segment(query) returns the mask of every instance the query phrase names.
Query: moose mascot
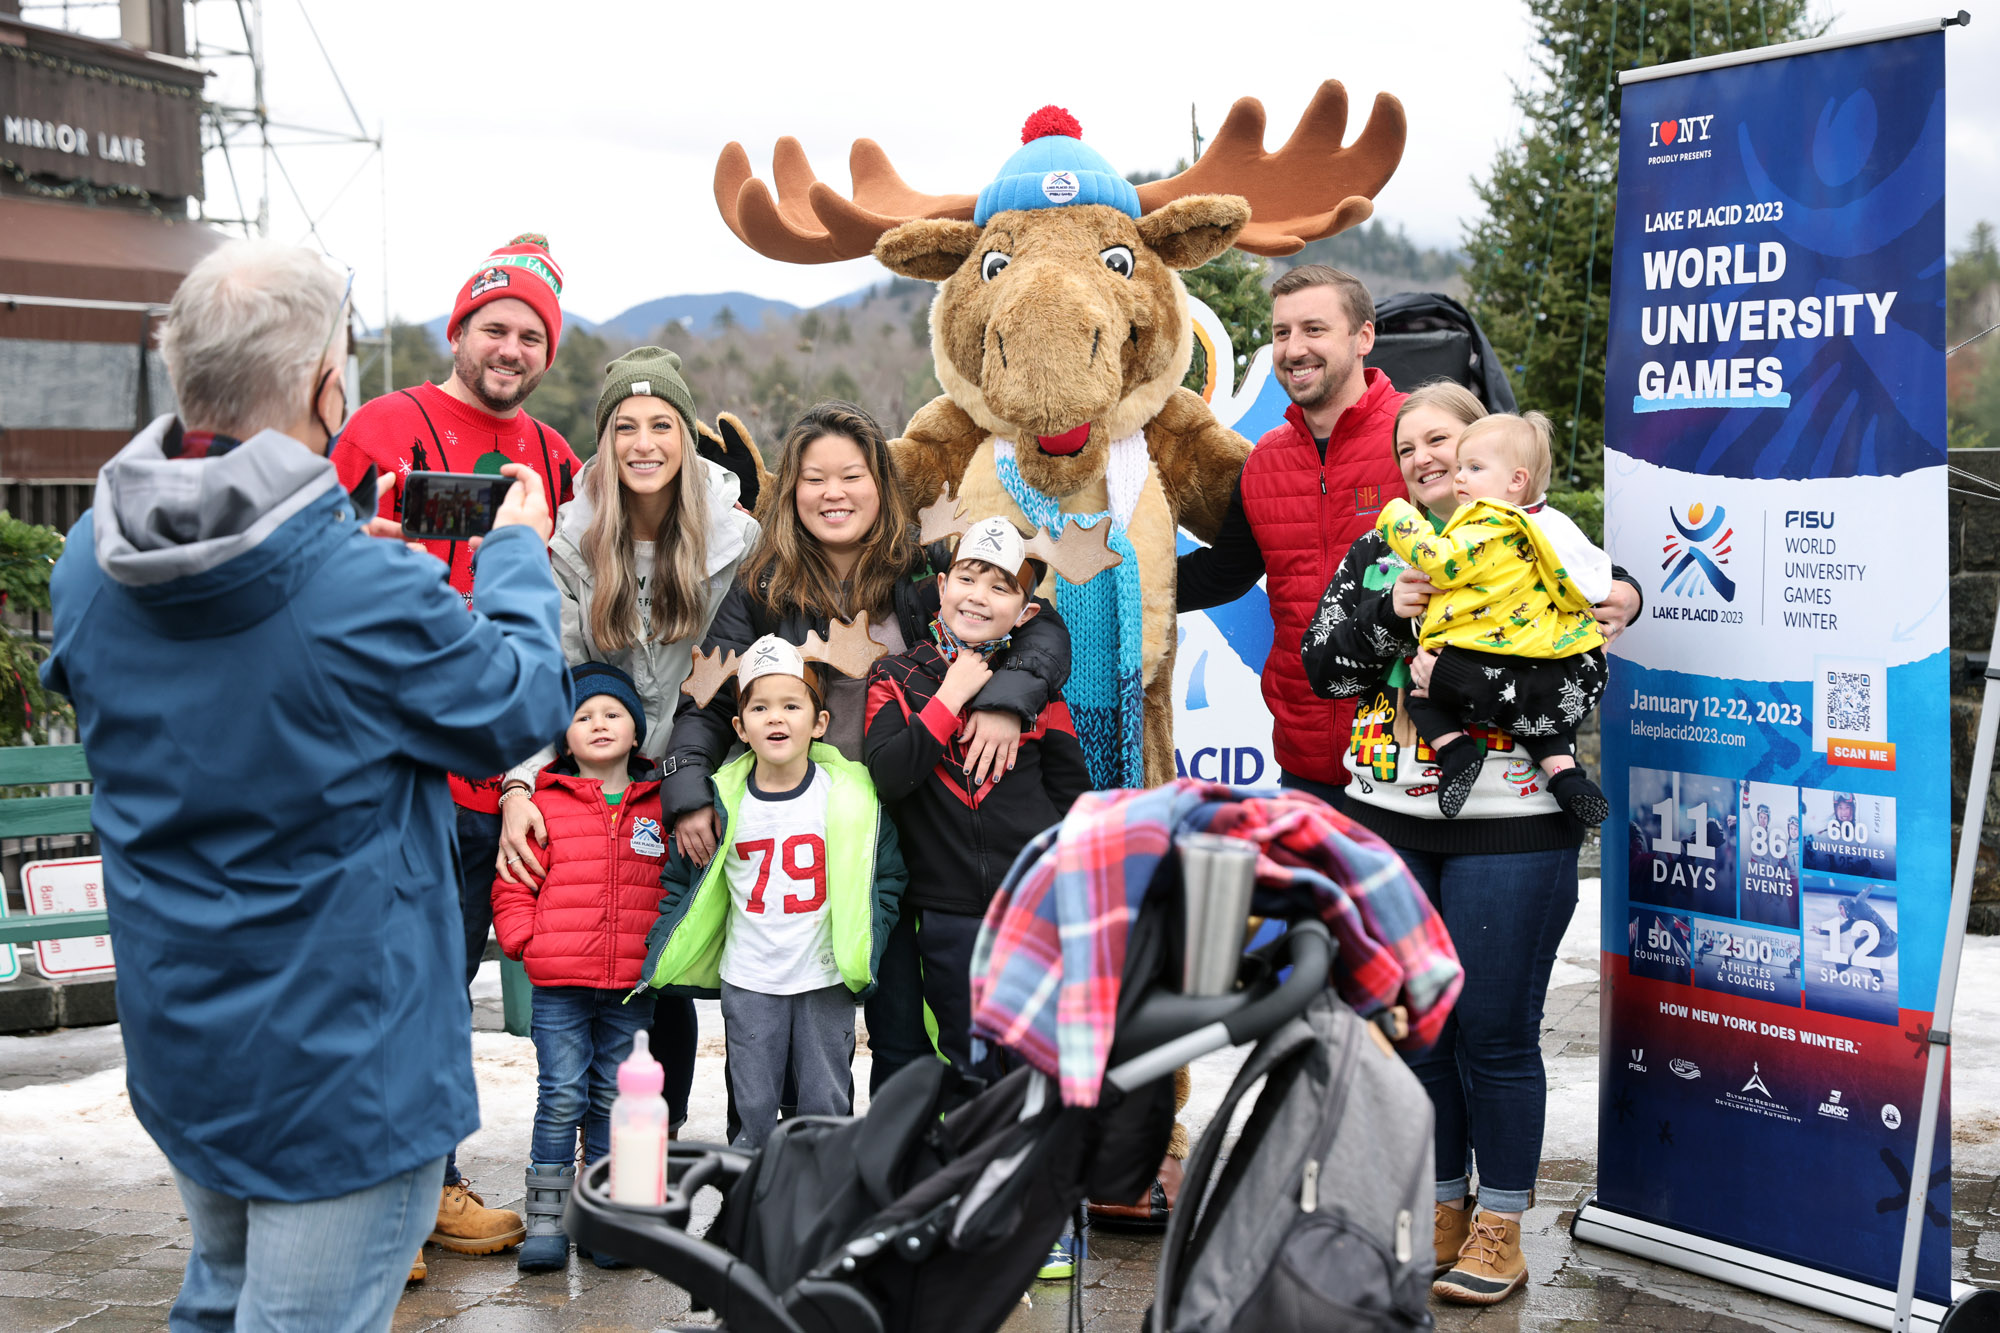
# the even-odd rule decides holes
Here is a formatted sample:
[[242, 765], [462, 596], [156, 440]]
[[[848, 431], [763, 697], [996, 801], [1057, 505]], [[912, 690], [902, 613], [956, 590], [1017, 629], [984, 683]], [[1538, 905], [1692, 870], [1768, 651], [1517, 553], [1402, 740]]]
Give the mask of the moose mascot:
[[[1051, 598], [1073, 635], [1073, 671], [1065, 693], [1096, 786], [1147, 787], [1172, 779], [1177, 527], [1212, 541], [1251, 445], [1216, 420], [1201, 397], [1181, 386], [1194, 350], [1187, 292], [1180, 276], [1231, 248], [1278, 257], [1364, 221], [1400, 159], [1406, 128], [1400, 103], [1379, 95], [1362, 135], [1346, 146], [1347, 93], [1331, 79], [1321, 85], [1284, 147], [1265, 152], [1263, 105], [1241, 98], [1200, 160], [1175, 177], [1133, 186], [1084, 141], [1079, 123], [1061, 107], [1045, 107], [1027, 118], [1020, 147], [977, 194], [926, 195], [907, 186], [872, 140], [853, 143], [850, 198], [817, 180], [796, 139], [780, 138], [774, 158], [775, 200], [738, 143], [727, 145], [714, 175], [717, 204], [730, 229], [756, 252], [789, 263], [833, 262], [871, 254], [895, 273], [940, 284], [929, 318], [936, 375], [945, 393], [919, 410], [891, 451], [914, 496], [933, 501], [924, 512], [926, 540], [1003, 513], [1054, 553], [1042, 594]], [[1163, 1214], [1179, 1172], [1172, 1170], [1137, 1212]], [[1174, 1159], [1186, 1155], [1186, 1132], [1176, 1126]]]

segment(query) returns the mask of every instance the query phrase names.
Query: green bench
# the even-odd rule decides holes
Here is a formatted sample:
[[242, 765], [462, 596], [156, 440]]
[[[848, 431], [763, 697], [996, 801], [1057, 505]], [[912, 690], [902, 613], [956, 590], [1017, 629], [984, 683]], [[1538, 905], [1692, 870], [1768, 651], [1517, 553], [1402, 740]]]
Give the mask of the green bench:
[[[0, 799], [0, 838], [23, 838], [91, 833], [91, 796], [65, 795]], [[87, 782], [92, 779], [80, 744], [48, 746], [0, 747], [0, 787]], [[107, 912], [97, 911], [42, 916], [0, 917], [0, 944], [31, 945], [37, 941], [105, 935], [109, 932]], [[519, 1037], [530, 1034], [531, 988], [521, 963], [501, 960], [503, 1012], [506, 1031]]]
[[[23, 838], [91, 833], [89, 795], [19, 797], [0, 801], [0, 838]], [[0, 747], [0, 786], [18, 786], [91, 781], [81, 745]], [[29, 916], [0, 918], [0, 944], [30, 945], [36, 941], [107, 935], [109, 918], [104, 910], [37, 917]]]

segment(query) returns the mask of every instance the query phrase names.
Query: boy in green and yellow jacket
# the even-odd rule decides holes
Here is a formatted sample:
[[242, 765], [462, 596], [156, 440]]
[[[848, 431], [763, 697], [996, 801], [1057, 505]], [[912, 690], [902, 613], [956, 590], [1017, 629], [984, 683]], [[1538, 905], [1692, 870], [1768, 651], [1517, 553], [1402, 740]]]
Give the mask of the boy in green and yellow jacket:
[[739, 666], [737, 732], [750, 751], [718, 769], [711, 783], [724, 834], [706, 869], [695, 868], [676, 847], [662, 872], [661, 915], [650, 933], [642, 984], [668, 992], [721, 996], [732, 1095], [741, 1124], [735, 1145], [757, 1149], [775, 1126], [787, 1063], [795, 1073], [799, 1114], [849, 1115], [855, 1003], [871, 991], [907, 880], [893, 825], [885, 818], [867, 769], [818, 742], [829, 720], [795, 645], [768, 635], [750, 646]]

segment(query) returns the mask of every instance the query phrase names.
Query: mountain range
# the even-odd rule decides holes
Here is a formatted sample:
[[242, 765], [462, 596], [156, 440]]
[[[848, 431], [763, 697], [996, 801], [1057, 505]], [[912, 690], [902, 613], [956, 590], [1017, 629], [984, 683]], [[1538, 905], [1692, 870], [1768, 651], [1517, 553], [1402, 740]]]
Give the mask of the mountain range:
[[[665, 325], [685, 321], [694, 333], [706, 335], [715, 331], [717, 315], [726, 307], [739, 325], [756, 329], [769, 314], [782, 322], [802, 313], [802, 308], [787, 302], [734, 291], [718, 293], [663, 296], [634, 306], [599, 324], [566, 311], [563, 317], [568, 327], [581, 328], [614, 342], [639, 343], [649, 339]], [[872, 284], [822, 304], [820, 310], [857, 306], [877, 284]], [[427, 321], [426, 326], [440, 345], [445, 345], [448, 313]]]

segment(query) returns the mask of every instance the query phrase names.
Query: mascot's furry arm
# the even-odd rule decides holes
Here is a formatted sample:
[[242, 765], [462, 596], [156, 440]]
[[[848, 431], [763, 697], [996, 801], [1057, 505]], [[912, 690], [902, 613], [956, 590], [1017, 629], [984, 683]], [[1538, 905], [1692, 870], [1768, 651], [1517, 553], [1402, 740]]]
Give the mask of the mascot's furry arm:
[[1214, 542], [1250, 449], [1248, 441], [1219, 423], [1199, 396], [1184, 388], [1175, 391], [1145, 429], [1149, 450], [1179, 525], [1207, 544]]
[[921, 509], [934, 501], [942, 493], [948, 491], [955, 495], [971, 458], [988, 435], [949, 397], [939, 396], [918, 410], [902, 436], [890, 442], [891, 454], [914, 504]]

